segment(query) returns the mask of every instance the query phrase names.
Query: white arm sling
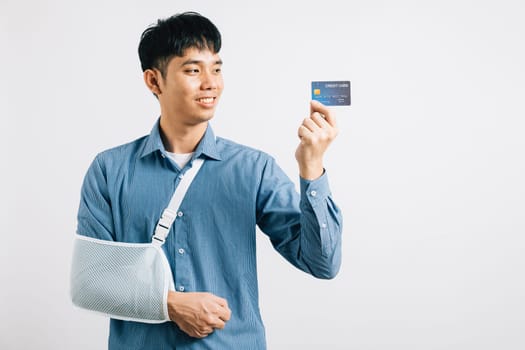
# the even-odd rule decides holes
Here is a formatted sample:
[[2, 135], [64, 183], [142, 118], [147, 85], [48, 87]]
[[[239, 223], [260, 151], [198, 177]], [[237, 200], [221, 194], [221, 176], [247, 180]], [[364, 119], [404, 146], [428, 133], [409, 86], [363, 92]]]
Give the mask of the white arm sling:
[[174, 290], [174, 284], [171, 269], [162, 247], [177, 216], [178, 209], [190, 185], [203, 163], [203, 158], [194, 159], [192, 167], [187, 170], [176, 189], [167, 208], [163, 212], [156, 226], [151, 243], [126, 243], [95, 239], [77, 234], [75, 239], [72, 263], [70, 292], [73, 304], [81, 308], [98, 312], [116, 319], [135, 321], [149, 323], [162, 323], [170, 320], [167, 307], [168, 290]]

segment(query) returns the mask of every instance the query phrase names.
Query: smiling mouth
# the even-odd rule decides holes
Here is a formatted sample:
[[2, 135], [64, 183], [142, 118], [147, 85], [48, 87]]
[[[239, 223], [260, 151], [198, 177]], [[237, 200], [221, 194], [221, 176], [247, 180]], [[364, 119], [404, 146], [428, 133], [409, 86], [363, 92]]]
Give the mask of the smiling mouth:
[[205, 97], [197, 99], [198, 102], [206, 104], [212, 104], [214, 102], [215, 98], [216, 97]]

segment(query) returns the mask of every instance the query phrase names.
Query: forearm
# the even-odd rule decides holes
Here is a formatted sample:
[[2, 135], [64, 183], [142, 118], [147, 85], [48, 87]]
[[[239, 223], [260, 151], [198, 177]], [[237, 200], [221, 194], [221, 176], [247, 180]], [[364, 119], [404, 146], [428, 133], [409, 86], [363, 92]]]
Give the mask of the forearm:
[[319, 231], [306, 229], [304, 225], [301, 234], [300, 250], [299, 254], [302, 264], [306, 267], [308, 272], [317, 278], [328, 279], [334, 278], [338, 273], [341, 263], [341, 236], [339, 231], [321, 228]]
[[300, 222], [301, 226], [300, 241], [300, 255], [305, 266], [308, 266], [311, 274], [320, 278], [334, 278], [338, 271], [341, 263], [341, 246], [342, 216], [339, 209], [332, 199], [330, 193], [326, 174], [322, 174], [324, 175], [315, 181], [307, 181], [301, 178], [301, 202], [300, 206], [301, 212]]
[[340, 210], [331, 198], [326, 174], [323, 174], [320, 178], [314, 181], [301, 180], [301, 197], [298, 212], [290, 213], [288, 220], [280, 220], [289, 224], [281, 226], [279, 230], [269, 234], [277, 251], [296, 267], [318, 278], [328, 279], [334, 277], [338, 272], [341, 262], [341, 244], [342, 216]]
[[71, 296], [73, 303], [79, 307], [105, 314], [113, 318], [151, 323], [160, 323], [169, 320], [166, 305], [166, 291], [170, 283], [164, 276], [171, 276], [171, 272], [167, 266], [160, 250], [147, 244], [138, 244], [98, 240], [82, 236], [77, 236], [74, 247], [71, 271]]
[[342, 216], [339, 209], [331, 197], [327, 175], [321, 168], [321, 175], [313, 180], [301, 178], [300, 182], [301, 194], [297, 193], [294, 185], [270, 157], [265, 167], [257, 198], [257, 224], [269, 237], [275, 249], [292, 264], [298, 268], [319, 278], [332, 278], [337, 274], [341, 261], [341, 244]]

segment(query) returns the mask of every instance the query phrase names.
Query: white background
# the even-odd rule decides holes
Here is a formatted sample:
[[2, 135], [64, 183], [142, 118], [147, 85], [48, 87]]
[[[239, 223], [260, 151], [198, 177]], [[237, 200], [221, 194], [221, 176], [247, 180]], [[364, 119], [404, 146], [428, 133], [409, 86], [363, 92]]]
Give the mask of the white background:
[[193, 9], [210, 18], [222, 30], [225, 89], [213, 126], [217, 134], [271, 153], [296, 183], [297, 169], [294, 157], [297, 127], [308, 112], [311, 80], [352, 80], [352, 107], [336, 108], [341, 132], [325, 160], [335, 199], [342, 208], [345, 220], [342, 270], [334, 281], [320, 281], [294, 269], [273, 251], [264, 234], [259, 234], [258, 247], [261, 305], [269, 349], [477, 349], [525, 349], [525, 105], [525, 6], [522, 1], [377, 1], [210, 1], [4, 1], [0, 2], [1, 83], [0, 88], [1, 142], [0, 349], [101, 349], [106, 348], [108, 320], [73, 308], [68, 298], [69, 268], [81, 182], [87, 168], [97, 152], [148, 134], [159, 112], [157, 102], [143, 84], [137, 51], [140, 33], [158, 18]]

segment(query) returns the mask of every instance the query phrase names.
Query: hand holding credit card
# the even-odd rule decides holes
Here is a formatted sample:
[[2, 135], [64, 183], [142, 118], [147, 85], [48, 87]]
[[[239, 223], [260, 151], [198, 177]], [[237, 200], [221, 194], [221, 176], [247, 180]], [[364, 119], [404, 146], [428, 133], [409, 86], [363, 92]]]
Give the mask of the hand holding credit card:
[[342, 106], [347, 105], [348, 107], [351, 103], [350, 92], [350, 81], [312, 81], [311, 86], [311, 92], [312, 100], [316, 100], [327, 106]]
[[310, 103], [310, 115], [304, 119], [298, 130], [298, 134], [300, 142], [295, 154], [299, 167], [301, 178], [308, 180], [313, 180], [318, 178], [322, 175], [324, 170], [323, 159], [325, 151], [338, 134], [337, 124], [334, 110], [318, 101], [312, 100]]

